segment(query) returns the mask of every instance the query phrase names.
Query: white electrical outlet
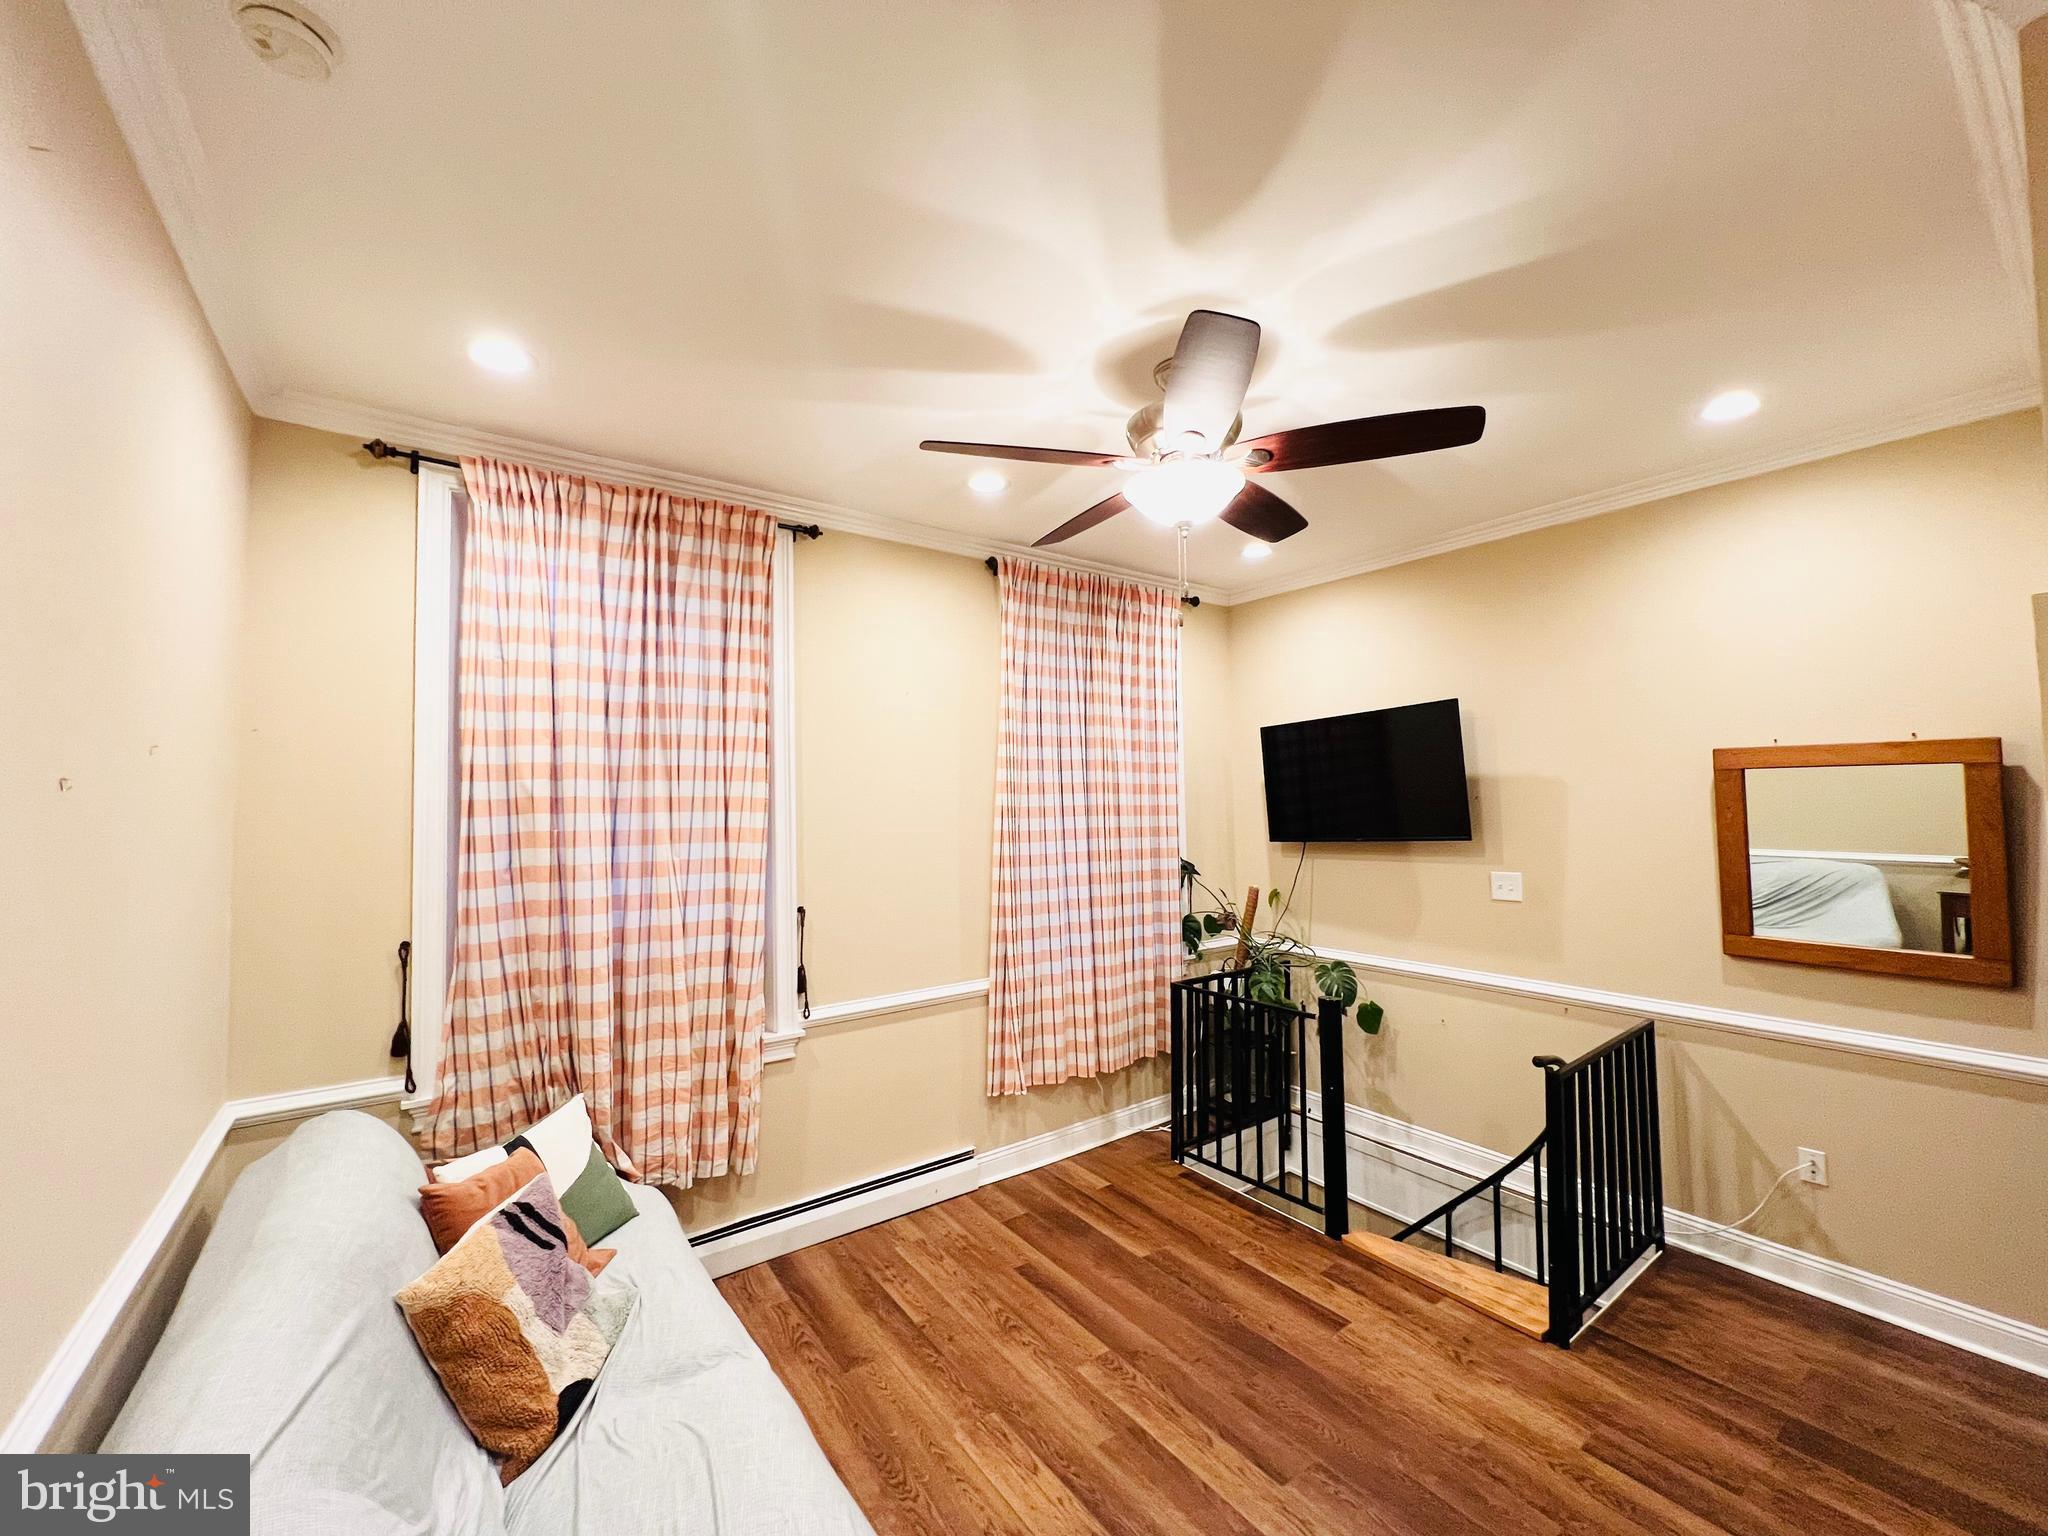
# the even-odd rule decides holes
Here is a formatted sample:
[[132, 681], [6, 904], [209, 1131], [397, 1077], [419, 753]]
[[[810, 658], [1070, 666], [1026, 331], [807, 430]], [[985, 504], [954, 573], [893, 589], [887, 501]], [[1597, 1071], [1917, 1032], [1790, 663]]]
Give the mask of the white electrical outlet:
[[1802, 1164], [1801, 1179], [1811, 1184], [1822, 1186], [1828, 1185], [1827, 1156], [1824, 1151], [1808, 1148], [1799, 1148], [1798, 1155]]
[[1497, 901], [1519, 902], [1523, 900], [1523, 887], [1521, 872], [1492, 871], [1491, 876], [1491, 898]]

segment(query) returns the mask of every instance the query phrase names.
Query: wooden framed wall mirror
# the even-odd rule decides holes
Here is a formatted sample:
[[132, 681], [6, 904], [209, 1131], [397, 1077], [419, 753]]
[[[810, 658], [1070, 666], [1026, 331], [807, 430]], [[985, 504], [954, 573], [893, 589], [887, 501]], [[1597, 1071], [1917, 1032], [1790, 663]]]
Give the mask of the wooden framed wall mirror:
[[2000, 738], [1725, 749], [1714, 751], [1715, 801], [1724, 954], [2007, 987], [2014, 982]]

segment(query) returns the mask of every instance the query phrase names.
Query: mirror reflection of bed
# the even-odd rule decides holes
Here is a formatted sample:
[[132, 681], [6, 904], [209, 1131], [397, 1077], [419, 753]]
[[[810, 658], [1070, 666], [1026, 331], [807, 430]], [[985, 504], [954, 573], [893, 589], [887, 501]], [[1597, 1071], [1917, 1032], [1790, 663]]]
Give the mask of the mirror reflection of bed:
[[1960, 763], [1902, 763], [1750, 769], [1745, 771], [1753, 928], [1755, 936], [1886, 949], [1971, 954], [1965, 779]]

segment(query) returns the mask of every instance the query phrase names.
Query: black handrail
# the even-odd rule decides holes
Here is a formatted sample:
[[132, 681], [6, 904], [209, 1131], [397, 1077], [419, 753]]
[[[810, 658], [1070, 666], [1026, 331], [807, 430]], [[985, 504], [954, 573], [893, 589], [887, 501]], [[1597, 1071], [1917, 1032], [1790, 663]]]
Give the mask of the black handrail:
[[[1446, 1256], [1455, 1256], [1457, 1245], [1454, 1233], [1454, 1213], [1466, 1202], [1490, 1193], [1493, 1213], [1493, 1239], [1492, 1260], [1495, 1271], [1505, 1270], [1502, 1240], [1501, 1198], [1504, 1182], [1525, 1163], [1532, 1163], [1535, 1212], [1538, 1233], [1537, 1280], [1543, 1280], [1544, 1264], [1542, 1229], [1542, 1185], [1539, 1155], [1545, 1144], [1547, 1132], [1542, 1132], [1521, 1152], [1497, 1170], [1397, 1232], [1394, 1241], [1403, 1241], [1425, 1232], [1439, 1220], [1443, 1221]], [[1467, 1242], [1468, 1251], [1479, 1251]]]

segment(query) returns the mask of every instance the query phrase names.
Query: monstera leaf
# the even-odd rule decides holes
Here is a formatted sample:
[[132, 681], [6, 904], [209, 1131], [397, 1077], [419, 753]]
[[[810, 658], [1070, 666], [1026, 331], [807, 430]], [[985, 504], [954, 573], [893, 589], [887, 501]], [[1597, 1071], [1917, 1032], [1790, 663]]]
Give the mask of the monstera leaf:
[[1313, 967], [1313, 976], [1319, 993], [1348, 1007], [1358, 999], [1359, 983], [1355, 971], [1348, 963], [1340, 961], [1320, 961]]
[[1192, 914], [1186, 914], [1183, 919], [1181, 930], [1182, 941], [1191, 958], [1198, 958], [1201, 952], [1203, 935], [1203, 925], [1201, 920]]
[[1255, 962], [1249, 982], [1250, 994], [1255, 1001], [1272, 1004], [1282, 1004], [1287, 1001], [1286, 972], [1284, 965], [1264, 957]]
[[1380, 1032], [1384, 1016], [1383, 1007], [1376, 1002], [1368, 1000], [1358, 1008], [1357, 1021], [1362, 1032], [1368, 1035], [1376, 1035]]

